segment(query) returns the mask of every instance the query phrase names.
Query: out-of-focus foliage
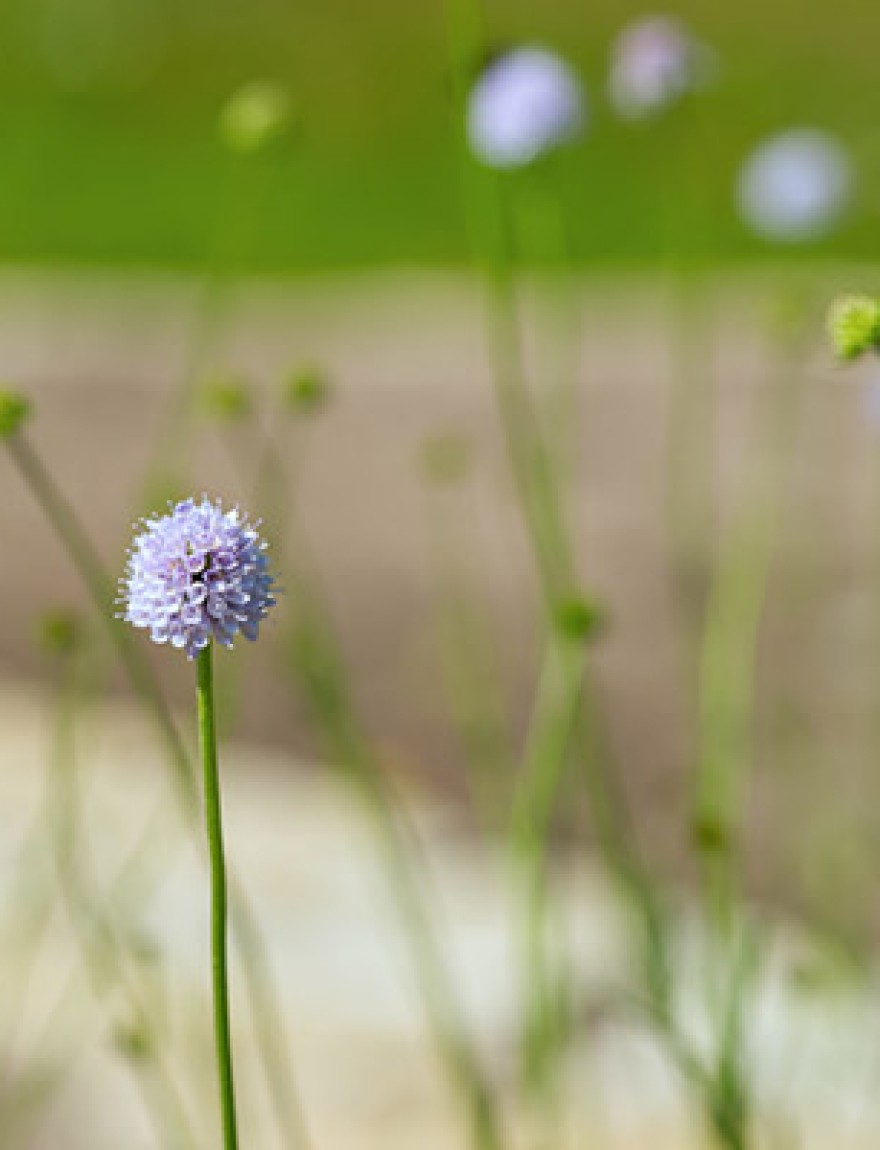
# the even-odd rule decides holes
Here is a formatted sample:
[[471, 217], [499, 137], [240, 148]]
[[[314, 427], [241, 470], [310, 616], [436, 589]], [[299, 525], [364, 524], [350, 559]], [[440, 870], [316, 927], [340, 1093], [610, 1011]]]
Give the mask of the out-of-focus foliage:
[[[239, 163], [262, 163], [271, 178], [259, 181], [259, 225], [236, 258], [258, 271], [338, 267], [399, 262], [457, 263], [467, 255], [467, 240], [460, 207], [443, 4], [382, 0], [7, 0], [0, 12], [0, 259], [193, 266], [210, 247], [216, 208]], [[868, 0], [841, 0], [833, 6], [747, 0], [737, 4], [678, 3], [670, 10], [718, 53], [718, 83], [711, 93], [651, 124], [620, 124], [611, 113], [607, 92], [608, 53], [624, 22], [655, 8], [621, 0], [553, 0], [537, 8], [526, 0], [494, 0], [486, 5], [489, 42], [502, 45], [522, 40], [544, 42], [566, 54], [588, 86], [593, 114], [590, 134], [576, 150], [567, 193], [574, 206], [576, 255], [587, 262], [647, 260], [663, 247], [664, 194], [682, 168], [701, 210], [685, 212], [676, 245], [725, 258], [769, 251], [738, 222], [731, 191], [740, 161], [766, 134], [795, 125], [814, 125], [841, 133], [865, 179], [859, 208], [845, 230], [824, 246], [842, 255], [872, 255], [879, 243], [873, 206], [880, 177], [880, 145], [873, 102], [880, 10]], [[229, 156], [218, 130], [218, 116], [232, 92], [253, 81], [283, 85], [297, 111], [297, 130], [257, 157]], [[684, 161], [677, 142], [685, 131], [692, 142]]]

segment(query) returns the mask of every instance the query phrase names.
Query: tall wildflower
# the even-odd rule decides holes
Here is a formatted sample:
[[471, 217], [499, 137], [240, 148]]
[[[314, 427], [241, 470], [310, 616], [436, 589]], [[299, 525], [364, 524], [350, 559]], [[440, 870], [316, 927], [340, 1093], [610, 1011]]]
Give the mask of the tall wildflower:
[[146, 519], [130, 551], [127, 569], [120, 586], [124, 618], [134, 626], [149, 630], [152, 641], [183, 649], [190, 660], [196, 659], [199, 742], [204, 774], [204, 800], [211, 878], [211, 956], [215, 1036], [224, 1150], [237, 1150], [237, 1129], [230, 1030], [227, 961], [227, 896], [217, 751], [212, 657], [214, 644], [231, 647], [238, 634], [256, 640], [261, 623], [276, 600], [273, 596], [274, 581], [258, 531], [237, 509], [224, 511], [220, 503], [203, 498], [200, 503], [190, 499], [171, 506], [168, 514]]

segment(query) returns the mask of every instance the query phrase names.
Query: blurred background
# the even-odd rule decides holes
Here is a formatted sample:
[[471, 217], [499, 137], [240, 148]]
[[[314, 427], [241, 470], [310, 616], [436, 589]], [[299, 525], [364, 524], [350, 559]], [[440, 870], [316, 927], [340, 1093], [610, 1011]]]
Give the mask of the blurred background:
[[[217, 116], [232, 92], [253, 79], [278, 81], [289, 90], [296, 120], [290, 141], [272, 157], [273, 176], [247, 246], [234, 254], [248, 270], [287, 273], [399, 266], [459, 267], [470, 257], [457, 182], [456, 131], [450, 116], [450, 64], [442, 5], [263, 2], [255, 8], [228, 0], [166, 4], [153, 0], [39, 0], [35, 3], [8, 1], [3, 10], [1, 248], [8, 263], [200, 268], [210, 241], [210, 224], [228, 164], [217, 131]], [[823, 251], [860, 260], [875, 256], [876, 207], [868, 189], [880, 165], [877, 131], [871, 108], [873, 7], [864, 0], [804, 8], [781, 0], [771, 6], [680, 4], [674, 10], [719, 56], [719, 83], [693, 111], [700, 142], [687, 162], [711, 228], [711, 241], [700, 218], [678, 237], [683, 245], [726, 262], [769, 253], [738, 224], [730, 189], [744, 154], [770, 132], [801, 123], [830, 128], [843, 136], [869, 177], [853, 216]], [[536, 8], [525, 0], [499, 0], [485, 5], [487, 51], [521, 41], [537, 41], [562, 51], [587, 83], [592, 124], [573, 164], [571, 225], [579, 262], [587, 266], [648, 265], [662, 253], [658, 175], [668, 164], [677, 124], [664, 122], [644, 131], [616, 120], [608, 105], [606, 79], [613, 40], [626, 21], [653, 11], [632, 3], [596, 3], [589, 9], [561, 0]]]
[[[1, 994], [0, 1144], [20, 1150], [211, 1145], [212, 1082], [196, 1065], [209, 1040], [202, 873], [160, 782], [162, 722], [104, 630], [135, 517], [191, 492], [215, 493], [262, 517], [283, 590], [259, 645], [218, 659], [222, 735], [229, 741], [230, 856], [238, 859], [278, 984], [311, 1142], [259, 1079], [260, 1015], [242, 1022], [244, 1122], [254, 1146], [383, 1148], [502, 1144], [465, 1138], [425, 1023], [367, 828], [377, 811], [404, 812], [419, 832], [437, 901], [439, 940], [488, 1076], [509, 1112], [503, 1124], [511, 1146], [700, 1146], [705, 1123], [655, 1036], [646, 1042], [617, 1019], [619, 980], [629, 992], [645, 972], [629, 930], [635, 881], [604, 839], [602, 801], [577, 769], [579, 758], [602, 764], [627, 810], [647, 883], [669, 911], [675, 985], [700, 1052], [710, 1026], [690, 1000], [699, 999], [711, 873], [718, 857], [735, 873], [731, 896], [757, 934], [767, 931], [754, 1000], [737, 1008], [757, 1059], [749, 1098], [761, 1112], [761, 1146], [873, 1145], [878, 1137], [874, 877], [880, 864], [880, 369], [834, 362], [825, 313], [839, 292], [880, 290], [880, 129], [871, 95], [880, 13], [867, 0], [680, 3], [628, 42], [624, 33], [656, 13], [621, 0], [415, 4], [403, 0], [8, 0], [0, 7], [0, 379], [33, 401], [24, 467], [15, 451], [0, 454], [0, 840], [7, 969]], [[566, 1023], [550, 1076], [556, 1093], [531, 1092], [535, 1039], [521, 1017], [508, 841], [532, 768], [553, 774], [546, 793], [546, 878], [554, 899]], [[573, 112], [501, 160], [475, 128], [475, 96], [518, 44], [557, 53]], [[192, 668], [174, 654], [134, 637], [190, 742]], [[83, 906], [99, 900], [117, 933], [126, 978], [74, 943]], [[184, 1107], [202, 1119], [204, 1141], [182, 1136], [178, 1100], [156, 1085], [158, 1039], [142, 1029], [154, 1010]], [[76, 857], [91, 876], [61, 923], [57, 870]], [[109, 881], [137, 836], [145, 835], [144, 884], [121, 888]], [[95, 544], [98, 590], [84, 579], [77, 531]], [[582, 706], [589, 754], [564, 724]], [[535, 1133], [556, 1099], [565, 1128]], [[566, 641], [581, 653], [571, 698]], [[81, 762], [74, 802], [62, 764]]]

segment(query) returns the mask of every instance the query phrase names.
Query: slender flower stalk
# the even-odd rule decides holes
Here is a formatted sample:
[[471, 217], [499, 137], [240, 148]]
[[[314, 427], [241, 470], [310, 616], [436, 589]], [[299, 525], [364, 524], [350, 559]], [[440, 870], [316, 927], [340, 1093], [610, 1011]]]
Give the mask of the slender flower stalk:
[[[488, 305], [488, 335], [498, 401], [510, 462], [522, 508], [549, 624], [559, 616], [578, 581], [572, 543], [561, 504], [557, 475], [534, 410], [525, 375], [522, 339], [513, 274], [511, 234], [506, 198], [500, 174], [483, 170], [465, 158], [462, 170], [462, 189], [472, 244], [486, 274]], [[666, 925], [661, 900], [647, 872], [609, 756], [591, 689], [588, 660], [575, 660], [558, 682], [560, 715], [572, 715], [572, 753], [580, 761], [602, 856], [632, 901], [641, 933], [640, 945], [647, 1000], [646, 1012], [679, 1065], [696, 1063], [674, 1017]], [[482, 49], [483, 29], [478, 0], [448, 0], [446, 9], [455, 98], [461, 123], [467, 106], [469, 68]], [[540, 782], [532, 794], [541, 798], [541, 812], [551, 809], [563, 763], [541, 753]], [[541, 874], [539, 859], [546, 847], [546, 837], [537, 837], [532, 874]], [[555, 636], [547, 635], [545, 669], [555, 660]]]
[[560, 56], [543, 46], [523, 45], [494, 58], [476, 78], [466, 97], [466, 133], [469, 150], [480, 165], [503, 175], [495, 184], [504, 198], [509, 247], [522, 246], [531, 258], [547, 268], [554, 287], [552, 295], [554, 328], [547, 341], [546, 397], [534, 406], [554, 447], [547, 462], [559, 476], [560, 500], [573, 463], [577, 423], [577, 371], [576, 358], [579, 318], [572, 274], [573, 245], [568, 215], [572, 149], [583, 134], [589, 119], [588, 98], [574, 69]]
[[544, 667], [530, 726], [511, 827], [511, 851], [521, 898], [519, 932], [523, 998], [525, 1008], [523, 1057], [526, 1079], [538, 1092], [546, 1093], [550, 1086], [555, 1055], [566, 1033], [566, 983], [557, 967], [552, 967], [547, 942], [549, 903], [546, 846], [561, 777], [570, 754], [577, 718], [583, 702], [585, 646], [561, 637], [552, 643]]
[[[513, 246], [507, 199], [501, 174], [486, 170], [470, 161], [463, 146], [462, 187], [473, 248], [484, 269], [487, 291], [487, 329], [497, 397], [512, 470], [535, 562], [549, 627], [563, 612], [578, 581], [572, 542], [561, 503], [558, 478], [533, 402], [525, 372], [522, 335], [513, 270]], [[573, 711], [572, 747], [583, 767], [602, 853], [639, 907], [644, 930], [649, 985], [653, 996], [660, 996], [655, 1012], [657, 1017], [670, 1018], [667, 996], [669, 985], [664, 937], [658, 902], [646, 876], [630, 831], [622, 800], [611, 771], [597, 713], [591, 697], [588, 659], [576, 660], [565, 677], [563, 711]], [[462, 123], [468, 100], [468, 74], [471, 61], [477, 58], [482, 42], [480, 7], [476, 0], [449, 0], [447, 7], [448, 32], [458, 114]], [[544, 657], [546, 669], [556, 659], [556, 637], [548, 637]], [[548, 801], [551, 807], [561, 773], [560, 769]], [[574, 706], [579, 694], [582, 706]]]
[[743, 1016], [756, 958], [751, 931], [739, 899], [741, 826], [754, 750], [757, 656], [763, 611], [775, 555], [798, 414], [795, 365], [788, 363], [785, 375], [769, 388], [761, 414], [761, 436], [743, 500], [721, 553], [708, 604], [700, 654], [700, 753], [695, 792], [694, 829], [700, 856], [705, 913], [712, 929], [709, 976], [709, 1010], [715, 1021], [716, 1047], [714, 1070], [709, 1085], [709, 1113], [718, 1143], [730, 1150], [739, 1150], [748, 1144], [749, 1100], [742, 1047]]
[[215, 1040], [220, 1092], [224, 1150], [237, 1150], [237, 1132], [231, 1042], [230, 1038], [227, 945], [227, 895], [220, 792], [217, 757], [214, 704], [212, 648], [210, 644], [201, 650], [197, 658], [197, 687], [199, 743], [204, 772], [204, 801], [209, 850], [211, 885], [211, 944]]
[[687, 740], [691, 745], [696, 740], [699, 650], [714, 559], [718, 494], [714, 460], [714, 430], [716, 422], [717, 388], [713, 358], [714, 340], [714, 304], [707, 275], [707, 252], [711, 250], [714, 221], [703, 194], [705, 153], [712, 150], [712, 140], [697, 91], [690, 83], [678, 91], [668, 110], [668, 139], [656, 155], [659, 213], [658, 244], [668, 275], [670, 375], [667, 421], [665, 511], [675, 612], [681, 647], [681, 676]]

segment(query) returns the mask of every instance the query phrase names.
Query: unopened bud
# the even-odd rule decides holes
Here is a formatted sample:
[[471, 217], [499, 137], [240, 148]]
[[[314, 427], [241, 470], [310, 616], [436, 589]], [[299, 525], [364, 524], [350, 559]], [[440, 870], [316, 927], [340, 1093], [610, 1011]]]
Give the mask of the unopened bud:
[[27, 399], [18, 393], [0, 389], [0, 438], [7, 438], [16, 434], [31, 414], [31, 405]]
[[270, 81], [255, 81], [244, 86], [229, 99], [220, 116], [221, 133], [227, 145], [234, 151], [241, 153], [253, 153], [281, 135], [290, 123], [292, 112], [292, 106], [289, 94], [280, 84]]
[[868, 296], [852, 295], [843, 297], [833, 303], [828, 316], [828, 330], [835, 352], [842, 360], [853, 361], [880, 345], [880, 302]]

